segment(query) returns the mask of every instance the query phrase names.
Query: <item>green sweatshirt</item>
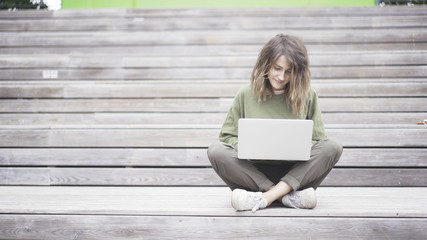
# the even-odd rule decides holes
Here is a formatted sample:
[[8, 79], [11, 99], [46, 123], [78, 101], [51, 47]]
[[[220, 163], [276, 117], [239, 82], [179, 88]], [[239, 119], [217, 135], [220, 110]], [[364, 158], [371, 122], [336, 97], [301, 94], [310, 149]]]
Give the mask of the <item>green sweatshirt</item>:
[[319, 107], [317, 94], [313, 88], [311, 88], [303, 110], [299, 115], [294, 115], [291, 109], [285, 102], [283, 94], [279, 95], [275, 95], [265, 101], [258, 102], [258, 98], [253, 92], [250, 85], [247, 85], [240, 89], [235, 98], [229, 111], [220, 133], [219, 140], [225, 143], [230, 144], [237, 149], [238, 147], [238, 118], [258, 118], [281, 119], [313, 119], [313, 132], [312, 137], [313, 143], [322, 139], [326, 138], [323, 122], [321, 118], [321, 112]]

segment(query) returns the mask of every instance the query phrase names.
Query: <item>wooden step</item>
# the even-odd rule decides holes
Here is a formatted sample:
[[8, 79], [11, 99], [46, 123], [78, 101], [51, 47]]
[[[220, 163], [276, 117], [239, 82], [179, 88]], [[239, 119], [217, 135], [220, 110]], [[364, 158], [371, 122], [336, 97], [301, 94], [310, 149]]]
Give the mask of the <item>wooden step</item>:
[[[217, 128], [224, 123], [227, 113], [221, 112], [219, 113], [4, 113], [0, 114], [0, 128], [4, 128], [13, 126], [16, 128], [30, 126], [48, 126], [55, 127], [60, 126], [63, 128], [81, 126], [97, 128], [104, 126], [108, 126], [112, 128], [128, 128], [133, 126], [150, 125], [164, 126], [165, 129], [172, 125], [180, 125], [183, 127], [198, 126], [202, 125], [207, 126], [215, 125]], [[416, 123], [423, 120], [426, 116], [424, 112], [371, 112], [365, 113], [355, 112], [351, 113], [345, 112], [322, 112], [322, 118], [326, 126], [330, 128], [336, 127], [355, 128], [360, 128], [366, 126], [370, 126], [375, 127], [382, 126], [386, 128], [414, 127]]]
[[[95, 148], [0, 148], [0, 166], [7, 167], [44, 167], [48, 166], [63, 167], [93, 167], [97, 166], [102, 167], [195, 167], [210, 167], [211, 165], [207, 157], [207, 148]], [[427, 149], [423, 148], [345, 148], [341, 157], [337, 165], [339, 167], [387, 167], [406, 168], [427, 167], [427, 163], [425, 157], [427, 153]]]
[[[44, 54], [36, 55], [32, 54], [24, 55], [17, 55], [7, 54], [0, 56], [0, 68], [11, 68], [15, 69], [26, 68], [49, 68], [53, 69], [60, 68], [114, 68], [182, 68], [213, 67], [217, 68], [224, 67], [234, 68], [247, 67], [254, 67], [257, 57], [255, 56], [202, 56], [180, 57], [154, 57], [117, 55], [112, 58], [106, 58], [102, 55], [64, 55]], [[382, 66], [411, 65], [427, 65], [426, 51], [412, 52], [406, 52], [374, 53], [351, 53], [346, 55], [329, 53], [317, 54], [309, 54], [310, 67], [341, 66], [371, 66], [378, 65]]]
[[[91, 167], [79, 168], [66, 168], [56, 167], [42, 168], [38, 167], [34, 168], [28, 167], [2, 167], [0, 170], [0, 185], [19, 185], [42, 186], [225, 186], [225, 184], [211, 168], [169, 168], [165, 167], [159, 168], [119, 168], [109, 167], [95, 168]], [[427, 187], [427, 181], [425, 177], [427, 171], [425, 168], [368, 168], [334, 168], [322, 183], [322, 186], [348, 186], [353, 187], [357, 186], [368, 187], [376, 186], [389, 187]]]
[[[44, 99], [48, 98], [63, 99], [87, 99], [98, 98], [112, 99], [117, 98], [121, 99], [126, 98], [227, 98], [234, 97], [240, 88], [249, 84], [249, 80], [241, 80], [232, 81], [222, 80], [200, 80], [188, 81], [182, 80], [160, 81], [120, 81], [116, 80], [108, 81], [22, 81], [2, 81], [0, 84], [0, 98], [11, 99], [22, 99], [31, 98]], [[408, 96], [415, 97], [427, 97], [427, 81], [423, 79], [409, 78], [407, 79], [360, 79], [348, 80], [344, 79], [328, 80], [312, 79], [311, 84], [320, 98], [331, 97], [404, 97]]]
[[[112, 46], [55, 46], [51, 45], [35, 46], [28, 45], [24, 47], [20, 46], [3, 46], [0, 49], [0, 54], [91, 54], [108, 56], [115, 55], [124, 55], [122, 54], [141, 56], [151, 56], [155, 57], [164, 56], [196, 56], [241, 55], [256, 56], [262, 47], [263, 43], [256, 44], [245, 44], [203, 45], [154, 45], [146, 46], [134, 45]], [[414, 52], [427, 50], [427, 43], [423, 42], [399, 43], [388, 42], [352, 43], [343, 42], [338, 44], [318, 43], [306, 43], [309, 54], [338, 53], [378, 53], [376, 52], [386, 53], [404, 51], [412, 51]]]
[[427, 12], [426, 6], [406, 7], [408, 6], [392, 6], [383, 8], [379, 7], [319, 7], [265, 8], [220, 8], [188, 9], [184, 8], [180, 9], [79, 9], [55, 11], [37, 11], [33, 10], [19, 11], [0, 11], [0, 18], [5, 19], [9, 18], [16, 19], [36, 18], [41, 19], [45, 18], [52, 19], [50, 18], [58, 19], [62, 18], [69, 19], [90, 19], [102, 17], [117, 18], [150, 17], [207, 17], [235, 17], [239, 16], [264, 17], [281, 17], [285, 16], [296, 17], [315, 17], [326, 16], [330, 17], [339, 16], [383, 16], [381, 17], [390, 16], [425, 15]]
[[[0, 100], [0, 112], [5, 113], [97, 113], [101, 112], [108, 113], [114, 112], [119, 113], [166, 113], [180, 113], [198, 113], [227, 112], [232, 103], [233, 98], [223, 98], [219, 99], [215, 98], [210, 99], [192, 98], [167, 98], [165, 99], [27, 99], [23, 100], [19, 99], [9, 100], [6, 99]], [[422, 97], [417, 98], [407, 97], [398, 97], [394, 98], [320, 98], [319, 102], [322, 112], [328, 113], [329, 112], [423, 112], [427, 111], [427, 107], [425, 103], [427, 99]]]
[[[176, 80], [181, 79], [185, 80], [220, 79], [224, 79], [232, 80], [245, 78], [250, 80], [250, 75], [252, 71], [252, 67], [245, 67], [227, 68], [221, 67], [215, 68], [202, 67], [198, 68], [131, 68], [103, 69], [80, 68], [72, 69], [0, 69], [0, 80], [44, 80], [48, 79], [67, 80], [79, 80], [83, 79], [92, 80], [115, 80], [119, 79], [128, 80], [154, 80]], [[427, 74], [427, 66], [424, 65], [416, 66], [386, 66], [334, 67], [324, 66], [326, 67], [311, 67], [311, 73], [313, 78], [321, 78], [336, 79], [349, 78], [351, 79], [360, 78], [424, 78]]]
[[66, 18], [39, 19], [35, 22], [34, 19], [22, 19], [2, 20], [0, 23], [0, 31], [118, 31], [140, 31], [195, 30], [203, 30], [207, 29], [218, 30], [252, 30], [281, 29], [284, 25], [288, 29], [354, 29], [384, 28], [427, 27], [427, 17], [424, 15], [410, 15], [408, 16], [338, 16], [316, 17], [313, 22], [313, 17], [303, 16], [298, 17], [292, 16], [270, 16], [266, 17], [262, 16], [258, 17], [248, 16], [225, 16], [220, 18], [216, 17], [201, 16], [195, 17], [149, 17], [135, 16], [131, 19], [127, 18], [108, 18], [104, 17], [94, 18]]
[[[156, 128], [147, 128], [95, 129], [91, 128], [87, 129], [58, 129], [47, 125], [45, 129], [25, 129], [21, 128], [13, 129], [0, 129], [0, 136], [3, 140], [0, 143], [0, 147], [95, 147], [161, 147], [186, 148], [207, 147], [212, 143], [218, 141], [219, 129], [171, 128], [172, 129]], [[337, 139], [344, 147], [418, 147], [420, 148], [427, 147], [427, 128], [424, 126], [419, 126], [415, 128], [403, 129], [364, 128], [356, 129], [352, 128], [348, 129], [326, 129], [327, 135], [333, 139]]]
[[[312, 210], [290, 209], [279, 206], [274, 206], [258, 211], [254, 214], [250, 212], [235, 212], [230, 205], [229, 201], [231, 192], [228, 188], [222, 187], [132, 187], [128, 188], [112, 187], [42, 187], [0, 186], [0, 213], [5, 214], [15, 213], [24, 214], [69, 214], [73, 215], [80, 214], [142, 215], [157, 216], [162, 215], [175, 216], [218, 216], [241, 217], [245, 216], [270, 217], [366, 217], [378, 217], [394, 219], [401, 218], [425, 218], [427, 213], [424, 202], [427, 196], [426, 188], [343, 188], [320, 187], [317, 191], [318, 199], [318, 206]], [[380, 200], [385, 198], [390, 200], [385, 202]], [[408, 204], [400, 204], [403, 200]]]
[[[247, 31], [237, 30], [233, 31], [215, 30], [204, 30], [202, 31], [156, 31], [152, 32], [140, 31], [125, 32], [119, 31], [108, 31], [86, 32], [82, 31], [64, 32], [21, 32], [17, 34], [11, 34], [11, 32], [0, 32], [0, 37], [3, 47], [22, 46], [62, 46], [124, 46], [129, 45], [136, 46], [179, 45], [203, 45], [207, 44], [212, 45], [237, 44], [264, 44], [279, 32], [276, 30], [267, 30]], [[424, 42], [427, 37], [427, 30], [423, 28], [405, 28], [397, 30], [395, 29], [347, 30], [292, 30], [286, 31], [283, 33], [297, 36], [305, 42], [309, 44], [316, 43], [330, 44], [349, 43], [361, 43], [365, 44], [378, 42], [387, 43], [400, 43], [405, 42], [409, 44], [421, 42]]]
[[[45, 239], [100, 238], [134, 239], [149, 238], [226, 238], [263, 238], [267, 234], [274, 238], [281, 238], [284, 234], [291, 239], [303, 239], [313, 237], [313, 232], [306, 229], [315, 229], [316, 238], [333, 239], [352, 238], [380, 239], [386, 236], [393, 236], [397, 239], [412, 236], [421, 239], [427, 237], [423, 228], [427, 222], [425, 204], [427, 192], [425, 188], [334, 188], [322, 187], [317, 190], [318, 206], [313, 210], [288, 209], [277, 205], [258, 211], [254, 215], [250, 212], [235, 212], [230, 205], [230, 190], [223, 187], [197, 188], [174, 187], [170, 188], [139, 187], [127, 188], [103, 187], [87, 187], [83, 188], [65, 187], [1, 187], [0, 196], [0, 223], [2, 236], [11, 239], [25, 239], [37, 237]], [[290, 231], [282, 229], [283, 224], [294, 230]]]

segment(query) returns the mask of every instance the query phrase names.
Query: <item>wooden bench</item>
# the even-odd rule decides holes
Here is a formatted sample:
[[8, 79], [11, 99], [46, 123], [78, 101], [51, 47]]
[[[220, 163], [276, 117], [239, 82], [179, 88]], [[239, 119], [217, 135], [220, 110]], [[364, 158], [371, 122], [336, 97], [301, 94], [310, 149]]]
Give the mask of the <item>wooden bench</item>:
[[[306, 238], [340, 239], [344, 238], [399, 239], [403, 238], [426, 239], [427, 233], [424, 228], [427, 222], [427, 127], [415, 123], [427, 118], [427, 7], [422, 7], [360, 8], [218, 9], [169, 9], [29, 11], [0, 12], [0, 239], [5, 239], [182, 238]], [[228, 109], [238, 89], [248, 83], [251, 70], [262, 45], [277, 33], [293, 34], [303, 39], [309, 51], [313, 87], [317, 90], [328, 136], [341, 142], [345, 148], [341, 160], [318, 190], [319, 206], [311, 211], [288, 209], [276, 206], [255, 213], [234, 211], [229, 204], [230, 191], [213, 171], [206, 156], [206, 146], [216, 141]]]

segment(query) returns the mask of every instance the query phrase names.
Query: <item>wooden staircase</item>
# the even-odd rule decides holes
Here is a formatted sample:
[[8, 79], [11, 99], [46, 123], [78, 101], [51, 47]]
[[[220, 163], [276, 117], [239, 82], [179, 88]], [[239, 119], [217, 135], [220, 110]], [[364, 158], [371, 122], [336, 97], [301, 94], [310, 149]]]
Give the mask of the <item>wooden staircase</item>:
[[[415, 124], [427, 118], [427, 7], [399, 7], [305, 8], [257, 9], [165, 9], [32, 11], [0, 12], [0, 239], [148, 239], [237, 238], [341, 239], [346, 238], [369, 239], [426, 239], [427, 207], [427, 126]], [[342, 143], [345, 149], [340, 161], [318, 190], [319, 206], [313, 211], [291, 209], [275, 206], [255, 213], [234, 211], [229, 204], [230, 192], [211, 168], [206, 155], [206, 146], [218, 140], [218, 134], [232, 100], [239, 88], [248, 83], [257, 55], [264, 43], [278, 33], [296, 35], [305, 42], [309, 52], [313, 86], [318, 93], [327, 135]]]

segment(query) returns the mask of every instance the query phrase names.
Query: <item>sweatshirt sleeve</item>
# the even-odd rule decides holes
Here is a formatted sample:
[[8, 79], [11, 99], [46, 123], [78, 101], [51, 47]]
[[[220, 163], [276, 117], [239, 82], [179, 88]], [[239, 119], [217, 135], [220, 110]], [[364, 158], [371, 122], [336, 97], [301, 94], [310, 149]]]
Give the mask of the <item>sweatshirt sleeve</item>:
[[236, 96], [228, 112], [227, 116], [223, 125], [220, 133], [219, 138], [220, 141], [231, 145], [236, 149], [238, 148], [238, 120], [243, 117], [242, 114], [241, 109], [242, 109], [241, 105], [243, 102], [243, 95], [242, 91], [239, 91], [239, 92]]
[[314, 141], [318, 141], [326, 138], [326, 133], [325, 133], [323, 121], [321, 116], [321, 112], [316, 91], [313, 89], [311, 89], [309, 102], [308, 107], [307, 115], [307, 119], [312, 119], [313, 121], [313, 129], [312, 140]]

